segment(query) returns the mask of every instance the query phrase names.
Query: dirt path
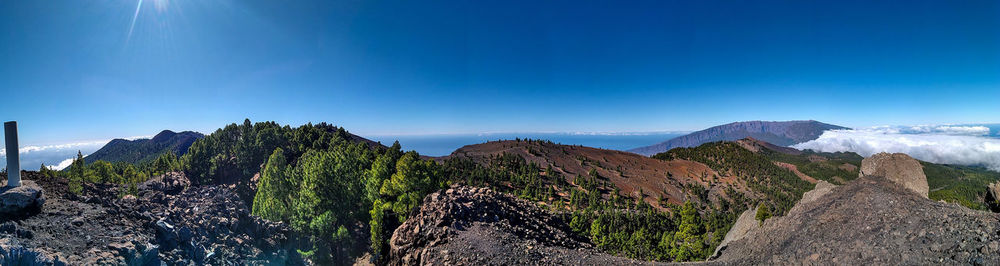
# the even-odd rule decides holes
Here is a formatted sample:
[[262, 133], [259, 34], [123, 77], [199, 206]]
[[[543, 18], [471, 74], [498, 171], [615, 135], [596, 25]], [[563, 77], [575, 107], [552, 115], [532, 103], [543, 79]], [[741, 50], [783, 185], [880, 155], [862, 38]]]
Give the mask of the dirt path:
[[815, 184], [819, 181], [818, 180], [803, 173], [799, 171], [795, 165], [789, 163], [779, 162], [774, 162], [777, 166], [785, 168], [791, 171], [795, 174], [800, 178], [805, 181]]

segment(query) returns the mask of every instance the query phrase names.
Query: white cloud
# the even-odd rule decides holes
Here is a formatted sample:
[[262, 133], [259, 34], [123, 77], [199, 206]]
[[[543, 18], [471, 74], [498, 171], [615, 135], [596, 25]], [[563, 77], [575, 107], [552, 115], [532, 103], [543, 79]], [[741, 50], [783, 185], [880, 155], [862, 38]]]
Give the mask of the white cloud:
[[84, 146], [102, 146], [108, 143], [108, 141], [94, 141], [92, 142], [84, 142], [63, 144], [53, 145], [35, 146], [31, 146], [21, 147], [19, 150], [20, 153], [28, 153], [47, 150], [58, 149], [71, 149]]
[[[82, 142], [50, 145], [34, 145], [22, 146], [19, 148], [21, 169], [32, 170], [38, 169], [39, 165], [44, 164], [48, 166], [54, 166], [64, 161], [65, 158], [76, 157], [78, 151], [84, 154], [92, 153], [105, 145], [109, 141], [86, 141]], [[6, 167], [6, 149], [0, 152], [0, 167]]]
[[[61, 169], [68, 165], [73, 160], [63, 160], [66, 158], [75, 158], [78, 151], [84, 154], [93, 153], [111, 141], [109, 140], [97, 140], [95, 141], [84, 141], [71, 143], [48, 145], [34, 145], [22, 146], [19, 148], [20, 158], [20, 165], [22, 169], [36, 169], [39, 165], [44, 164], [53, 168]], [[0, 148], [0, 167], [6, 167], [6, 149]], [[123, 138], [127, 140], [146, 139], [150, 138], [150, 136], [132, 136], [134, 137]]]
[[926, 125], [922, 126], [913, 126], [900, 131], [903, 133], [918, 134], [931, 133], [951, 135], [970, 135], [977, 136], [988, 135], [990, 131], [989, 127], [981, 126], [959, 126], [947, 125], [929, 126]]
[[854, 152], [866, 157], [879, 152], [905, 153], [920, 160], [936, 163], [971, 165], [983, 165], [993, 170], [1000, 171], [1000, 139], [981, 136], [989, 133], [989, 128], [977, 126], [919, 126], [917, 127], [877, 127], [868, 129], [848, 130], [832, 130], [824, 132], [818, 139], [792, 146], [799, 149], [809, 149], [825, 152], [847, 151]]
[[62, 161], [58, 164], [54, 166], [47, 167], [53, 170], [60, 170], [64, 169], [72, 164], [72, 163], [75, 158], [70, 158]]
[[[112, 140], [97, 140], [95, 141], [87, 141], [71, 143], [48, 145], [32, 145], [19, 147], [19, 154], [25, 154], [35, 152], [54, 150], [62, 150], [71, 149], [75, 150], [82, 147], [90, 148], [95, 147], [102, 147]], [[152, 136], [134, 136], [130, 137], [122, 138], [127, 140], [148, 139]], [[0, 148], [0, 156], [6, 156], [6, 148]]]

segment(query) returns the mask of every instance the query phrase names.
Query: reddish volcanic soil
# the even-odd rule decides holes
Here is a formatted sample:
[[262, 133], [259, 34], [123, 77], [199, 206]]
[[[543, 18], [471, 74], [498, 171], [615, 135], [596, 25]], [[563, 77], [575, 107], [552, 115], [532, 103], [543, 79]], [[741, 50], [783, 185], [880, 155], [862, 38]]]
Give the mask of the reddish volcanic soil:
[[685, 184], [696, 184], [709, 188], [709, 195], [723, 195], [725, 187], [732, 186], [739, 188], [746, 187], [737, 178], [720, 175], [702, 163], [684, 160], [676, 160], [666, 161], [626, 152], [578, 146], [563, 145], [534, 141], [494, 141], [485, 143], [465, 146], [457, 150], [448, 156], [435, 158], [440, 161], [453, 157], [464, 157], [480, 163], [486, 163], [490, 155], [499, 155], [505, 153], [516, 154], [545, 168], [550, 165], [571, 184], [577, 175], [587, 176], [590, 170], [595, 169], [600, 176], [604, 177], [621, 189], [623, 195], [635, 196], [642, 190], [644, 200], [654, 206], [661, 207], [657, 200], [661, 196], [669, 202], [679, 204], [689, 197], [682, 189]]

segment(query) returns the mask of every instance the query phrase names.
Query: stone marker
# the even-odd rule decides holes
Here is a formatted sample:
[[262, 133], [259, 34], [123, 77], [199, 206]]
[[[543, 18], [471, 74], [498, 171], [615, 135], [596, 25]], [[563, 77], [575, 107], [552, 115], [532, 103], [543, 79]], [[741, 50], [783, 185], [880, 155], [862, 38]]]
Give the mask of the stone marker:
[[17, 187], [21, 185], [19, 161], [19, 156], [17, 132], [17, 126], [16, 121], [9, 121], [4, 123], [5, 131], [6, 148], [7, 168], [7, 180], [8, 178], [7, 186], [13, 187]]
[[16, 125], [15, 121], [4, 122], [5, 131], [8, 185], [0, 188], [0, 220], [5, 220], [13, 218], [24, 217], [38, 212], [44, 203], [45, 199], [42, 188], [33, 182], [29, 181], [22, 182], [20, 177], [19, 156]]

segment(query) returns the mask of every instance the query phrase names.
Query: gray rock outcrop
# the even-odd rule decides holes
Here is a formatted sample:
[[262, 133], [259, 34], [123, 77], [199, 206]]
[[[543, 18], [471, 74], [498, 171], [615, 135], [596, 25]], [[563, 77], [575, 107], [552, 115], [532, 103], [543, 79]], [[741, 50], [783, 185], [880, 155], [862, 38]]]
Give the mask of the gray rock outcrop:
[[859, 173], [859, 177], [870, 176], [880, 176], [897, 183], [909, 189], [926, 198], [928, 197], [929, 187], [921, 164], [915, 159], [903, 153], [878, 153], [864, 159]]
[[759, 223], [755, 218], [755, 209], [752, 209], [745, 211], [741, 214], [724, 238], [720, 245], [716, 247], [712, 257], [717, 257], [720, 253], [723, 250], [732, 242], [743, 238], [750, 234], [753, 229], [758, 227]]
[[802, 198], [794, 205], [790, 211], [795, 211], [802, 208], [807, 204], [813, 202], [830, 193], [837, 186], [823, 180], [819, 180], [816, 185], [813, 189], [803, 194]]
[[6, 187], [0, 188], [0, 217], [21, 217], [29, 215], [32, 212], [40, 210], [45, 201], [43, 189], [33, 182], [28, 180], [22, 180], [22, 185], [17, 187]]
[[[750, 236], [754, 230], [759, 230], [760, 226], [760, 222], [755, 218], [756, 209], [752, 208], [741, 214], [718, 247], [715, 250], [712, 257], [718, 257], [721, 251], [725, 249], [730, 243]], [[790, 212], [799, 212], [805, 205], [813, 202], [830, 193], [837, 186], [823, 180], [819, 180], [814, 189], [804, 193], [802, 198], [793, 207]]]

